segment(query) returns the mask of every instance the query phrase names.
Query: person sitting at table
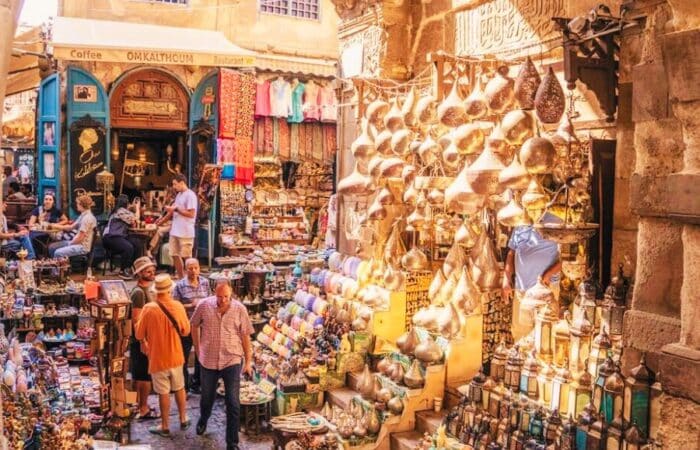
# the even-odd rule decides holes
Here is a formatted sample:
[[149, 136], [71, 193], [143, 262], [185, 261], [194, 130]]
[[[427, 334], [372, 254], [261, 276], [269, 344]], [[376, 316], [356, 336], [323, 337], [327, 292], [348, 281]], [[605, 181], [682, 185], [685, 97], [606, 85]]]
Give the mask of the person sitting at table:
[[76, 208], [81, 215], [73, 222], [66, 224], [49, 224], [50, 230], [57, 230], [65, 232], [69, 232], [77, 230], [77, 234], [73, 238], [64, 240], [50, 244], [49, 249], [49, 255], [53, 258], [87, 255], [91, 251], [94, 235], [94, 230], [97, 225], [97, 221], [91, 210], [95, 203], [89, 195], [84, 194], [76, 198]]
[[23, 192], [21, 191], [20, 186], [18, 182], [11, 182], [9, 186], [7, 200], [13, 201], [24, 200], [27, 198]]
[[103, 233], [103, 245], [105, 249], [110, 251], [113, 256], [120, 255], [120, 269], [117, 275], [124, 279], [128, 280], [132, 278], [131, 267], [134, 261], [136, 253], [141, 254], [139, 242], [129, 236], [129, 228], [135, 225], [137, 219], [135, 214], [128, 209], [129, 205], [128, 197], [123, 194], [118, 196]]
[[32, 210], [28, 224], [30, 228], [43, 223], [64, 224], [68, 223], [68, 217], [55, 205], [55, 195], [51, 192], [44, 193], [43, 203]]
[[23, 248], [27, 250], [27, 259], [35, 259], [36, 255], [27, 230], [23, 229], [19, 230], [16, 226], [9, 226], [5, 214], [6, 203], [2, 201], [2, 213], [0, 213], [0, 248], [3, 253], [14, 255]]

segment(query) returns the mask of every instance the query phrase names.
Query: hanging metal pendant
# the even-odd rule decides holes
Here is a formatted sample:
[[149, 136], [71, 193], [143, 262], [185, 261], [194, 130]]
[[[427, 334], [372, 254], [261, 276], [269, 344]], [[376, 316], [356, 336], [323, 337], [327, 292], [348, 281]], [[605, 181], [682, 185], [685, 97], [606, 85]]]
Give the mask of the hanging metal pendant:
[[449, 94], [440, 104], [437, 109], [437, 114], [440, 121], [443, 125], [450, 127], [456, 127], [466, 122], [467, 118], [464, 106], [458, 92], [458, 82], [455, 81]]
[[564, 92], [552, 68], [549, 67], [547, 73], [543, 79], [537, 91], [535, 99], [535, 108], [537, 116], [542, 123], [550, 124], [559, 122], [564, 113], [566, 105], [566, 101]]
[[537, 69], [530, 58], [528, 56], [521, 66], [517, 77], [515, 81], [515, 96], [518, 101], [521, 109], [530, 110], [535, 108], [535, 97], [539, 86], [542, 81]]
[[487, 84], [484, 92], [487, 103], [491, 111], [497, 114], [501, 114], [507, 111], [512, 105], [514, 101], [514, 83], [512, 79], [507, 77], [508, 71], [508, 66], [501, 66], [494, 76]]

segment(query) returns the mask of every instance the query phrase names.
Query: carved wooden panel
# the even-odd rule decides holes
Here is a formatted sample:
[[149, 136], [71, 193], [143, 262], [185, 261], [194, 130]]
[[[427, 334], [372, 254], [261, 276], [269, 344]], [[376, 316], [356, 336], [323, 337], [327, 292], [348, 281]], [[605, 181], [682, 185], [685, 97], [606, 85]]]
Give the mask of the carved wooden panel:
[[147, 69], [133, 73], [119, 83], [111, 95], [110, 104], [111, 126], [115, 128], [126, 128], [172, 130], [186, 130], [188, 126], [189, 96], [185, 90], [174, 78], [163, 72], [156, 70]]

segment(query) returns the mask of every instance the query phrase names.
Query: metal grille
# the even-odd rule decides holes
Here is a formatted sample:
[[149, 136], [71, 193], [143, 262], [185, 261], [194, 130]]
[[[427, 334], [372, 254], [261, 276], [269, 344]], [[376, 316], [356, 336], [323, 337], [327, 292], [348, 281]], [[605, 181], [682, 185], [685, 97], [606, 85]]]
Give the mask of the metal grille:
[[289, 16], [317, 20], [319, 17], [319, 0], [260, 0], [260, 11], [262, 12]]

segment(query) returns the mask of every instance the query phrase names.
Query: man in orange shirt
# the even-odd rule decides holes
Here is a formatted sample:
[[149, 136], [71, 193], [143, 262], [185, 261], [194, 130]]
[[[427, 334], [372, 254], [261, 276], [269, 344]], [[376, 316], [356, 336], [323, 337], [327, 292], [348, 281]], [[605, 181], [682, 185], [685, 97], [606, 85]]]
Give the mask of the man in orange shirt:
[[147, 342], [149, 367], [148, 371], [151, 376], [154, 391], [158, 394], [161, 413], [162, 427], [149, 427], [149, 432], [165, 437], [170, 436], [169, 423], [170, 400], [169, 393], [174, 392], [179, 414], [181, 429], [185, 430], [191, 425], [186, 413], [186, 393], [182, 368], [184, 360], [180, 337], [190, 335], [190, 325], [183, 305], [172, 298], [173, 282], [168, 274], [159, 274], [155, 278], [156, 301], [148, 303], [144, 306], [137, 324], [135, 336], [138, 341]]

